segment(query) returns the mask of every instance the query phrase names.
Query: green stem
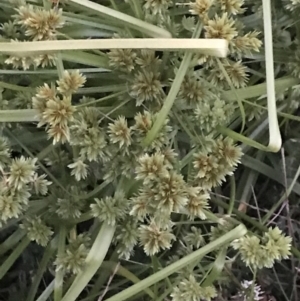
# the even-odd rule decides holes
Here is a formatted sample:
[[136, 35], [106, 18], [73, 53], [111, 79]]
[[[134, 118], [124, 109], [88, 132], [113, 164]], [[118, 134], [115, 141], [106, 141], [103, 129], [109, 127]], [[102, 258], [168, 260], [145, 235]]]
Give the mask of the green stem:
[[5, 89], [14, 90], [12, 91], [26, 92], [30, 92], [34, 91], [34, 88], [29, 87], [25, 87], [21, 86], [8, 83], [1, 81], [0, 82], [0, 87]]
[[[238, 89], [235, 91], [240, 99], [249, 99], [261, 96], [267, 94], [267, 87], [266, 83], [261, 83], [263, 84], [259, 84], [252, 86], [251, 86], [244, 88]], [[281, 77], [283, 78], [276, 79], [275, 82], [275, 90], [277, 93], [285, 90], [300, 83], [300, 80], [296, 78], [290, 77]], [[235, 96], [234, 92], [230, 90], [231, 91], [226, 91], [222, 93], [222, 97], [224, 97], [224, 99], [229, 101], [234, 100]]]
[[93, 54], [81, 51], [65, 51], [61, 53], [61, 56], [62, 60], [70, 62], [77, 63], [89, 66], [98, 67], [107, 69], [111, 69], [109, 67], [108, 58], [106, 57], [102, 57], [98, 55]]
[[99, 185], [93, 190], [85, 195], [80, 196], [80, 199], [85, 200], [85, 199], [89, 199], [96, 195], [111, 183], [111, 182], [107, 180], [108, 181], [105, 181]]
[[[163, 125], [173, 105], [182, 83], [187, 72], [190, 66], [191, 58], [192, 60], [193, 53], [187, 51], [184, 56], [178, 71], [177, 72], [175, 78], [162, 108], [158, 114], [153, 126], [145, 138], [142, 143], [143, 146], [148, 146], [155, 138], [159, 132]], [[192, 38], [199, 38], [202, 30], [202, 25], [199, 21]]]
[[50, 300], [47, 298], [49, 298], [53, 291], [54, 287], [54, 279], [46, 288], [40, 296], [36, 301], [45, 301]]
[[52, 241], [52, 242], [48, 244], [48, 245], [45, 250], [42, 258], [39, 264], [39, 267], [35, 275], [31, 286], [27, 297], [26, 301], [34, 301], [39, 285], [47, 268], [47, 266], [51, 258], [54, 253], [55, 249], [52, 244], [53, 240]]
[[205, 277], [205, 279], [201, 285], [203, 287], [212, 285], [214, 281], [218, 279], [225, 265], [226, 260], [227, 248], [228, 247], [223, 247], [219, 252], [217, 257], [214, 263], [211, 271], [207, 277]]
[[[57, 271], [56, 271], [55, 275], [54, 290], [54, 301], [59, 301], [62, 299], [63, 291], [63, 287], [64, 271], [65, 270], [61, 269]], [[60, 227], [58, 239], [58, 245], [57, 256], [63, 256], [65, 252], [66, 240], [66, 236], [67, 232], [65, 227], [61, 225]]]
[[160, 28], [156, 26], [143, 21], [126, 14], [120, 12], [109, 8], [99, 4], [86, 0], [70, 0], [70, 2], [89, 9], [94, 11], [96, 13], [110, 17], [118, 20], [120, 24], [124, 23], [123, 24], [155, 38], [170, 38], [173, 36], [169, 32], [164, 29]]
[[75, 93], [73, 94], [90, 94], [99, 93], [116, 92], [120, 92], [124, 93], [125, 88], [126, 90], [126, 85], [122, 84], [116, 84], [114, 85], [108, 85], [97, 87], [99, 86], [93, 87], [81, 88]]
[[276, 152], [279, 150], [276, 148], [274, 148], [267, 146], [264, 145], [251, 139], [240, 134], [228, 128], [223, 128], [225, 127], [218, 126], [217, 128], [218, 132], [226, 136], [228, 136], [232, 138], [234, 140], [239, 141], [245, 144], [260, 150], [267, 152]]
[[94, 100], [86, 103], [81, 103], [83, 104], [76, 105], [76, 109], [77, 108], [93, 105], [94, 105], [98, 103], [102, 102], [106, 100], [110, 100], [109, 99], [117, 97], [127, 93], [127, 91], [119, 91], [121, 92], [114, 93], [107, 96], [103, 97], [99, 99]]
[[30, 241], [26, 236], [13, 251], [0, 267], [0, 280], [4, 277], [7, 272], [23, 252], [26, 248], [29, 245]]
[[246, 119], [245, 110], [241, 99], [239, 95], [237, 94], [236, 89], [233, 84], [226, 70], [220, 60], [220, 59], [217, 58], [217, 62], [219, 67], [226, 79], [226, 80], [235, 96], [236, 100], [238, 103], [242, 120], [241, 132], [241, 134], [244, 130]]
[[17, 229], [14, 233], [7, 238], [0, 246], [0, 255], [2, 255], [6, 253], [6, 252], [14, 247], [26, 234], [26, 232], [25, 231], [21, 229]]
[[24, 109], [20, 110], [0, 110], [0, 122], [34, 122], [38, 121], [37, 114], [38, 116], [38, 112], [36, 110], [32, 109]]
[[[89, 295], [90, 296], [97, 296], [101, 290], [103, 286], [108, 280], [110, 276], [108, 273], [104, 273], [100, 272], [97, 279], [96, 279], [92, 289], [90, 290]], [[118, 261], [119, 257], [117, 246], [116, 248], [112, 254], [109, 259], [109, 261], [104, 261], [102, 264], [100, 268], [102, 272], [102, 268], [106, 268], [105, 264], [108, 262], [115, 263], [113, 262]], [[106, 267], [109, 269], [111, 268], [112, 272], [115, 270], [115, 266], [113, 267]]]
[[[120, 265], [119, 265], [118, 269], [116, 274], [117, 274], [125, 278], [135, 284], [135, 283], [139, 283], [141, 281], [137, 276], [132, 273], [127, 269]], [[112, 271], [114, 271], [116, 267], [117, 264], [113, 262], [108, 261], [104, 261], [101, 267], [105, 268], [103, 269], [108, 269], [108, 268]], [[149, 297], [154, 298], [155, 296], [152, 290], [148, 288], [147, 287], [144, 291], [148, 294]]]
[[61, 54], [57, 54], [56, 57], [56, 66], [58, 74], [59, 79], [62, 79], [63, 77], [64, 71], [64, 67], [63, 63], [62, 56]]
[[233, 210], [236, 197], [235, 198], [236, 190], [236, 184], [234, 175], [233, 174], [230, 178], [230, 200], [228, 212], [228, 215], [231, 215], [232, 214], [232, 210]]

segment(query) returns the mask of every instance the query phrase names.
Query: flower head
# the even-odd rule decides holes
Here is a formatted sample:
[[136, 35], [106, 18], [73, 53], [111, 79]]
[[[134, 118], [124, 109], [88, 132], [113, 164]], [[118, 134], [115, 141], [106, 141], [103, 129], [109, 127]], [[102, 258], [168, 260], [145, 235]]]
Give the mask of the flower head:
[[17, 22], [25, 28], [25, 35], [30, 37], [34, 40], [51, 40], [55, 39], [56, 35], [56, 29], [63, 27], [64, 23], [62, 16], [62, 10], [53, 9], [47, 10], [29, 5], [19, 7], [17, 10], [18, 14], [16, 17]]
[[68, 166], [71, 170], [72, 168], [71, 175], [75, 176], [76, 180], [79, 181], [82, 179], [85, 179], [87, 176], [87, 166], [80, 158], [75, 161], [75, 162], [68, 165]]
[[247, 33], [243, 36], [238, 36], [234, 38], [231, 42], [231, 52], [236, 53], [240, 55], [243, 53], [250, 54], [252, 51], [259, 52], [260, 49], [262, 45], [262, 41], [258, 39], [260, 32], [256, 31], [255, 31]]
[[207, 15], [215, 0], [197, 0], [194, 2], [190, 3], [190, 10], [191, 14], [196, 15], [197, 15], [201, 18], [207, 18]]
[[208, 203], [209, 198], [210, 198], [209, 194], [203, 191], [201, 187], [188, 187], [187, 190], [187, 196], [188, 200], [185, 207], [187, 210], [190, 218], [193, 219], [197, 217], [203, 220], [207, 219], [206, 218], [206, 215], [204, 211], [204, 210], [208, 210], [210, 207]]
[[205, 83], [200, 80], [197, 80], [195, 76], [186, 76], [181, 86], [178, 96], [178, 98], [188, 105], [194, 107], [202, 102], [204, 103], [210, 100], [211, 96], [210, 92], [205, 84]]
[[217, 296], [217, 292], [214, 286], [211, 286], [201, 287], [200, 283], [198, 282], [194, 276], [195, 275], [190, 275], [189, 277], [184, 279], [180, 282], [178, 286], [175, 287], [171, 295], [172, 299], [172, 301], [179, 301], [183, 300], [188, 301], [201, 300], [210, 301]]
[[144, 102], [147, 102], [160, 101], [162, 94], [162, 85], [159, 78], [160, 74], [156, 72], [138, 72], [136, 75], [130, 88], [130, 96], [136, 99], [136, 104], [137, 106], [141, 106]]
[[127, 213], [128, 205], [128, 201], [125, 197], [123, 191], [122, 193], [121, 191], [116, 193], [114, 197], [106, 197], [102, 199], [95, 198], [95, 204], [92, 204], [91, 207], [93, 216], [98, 218], [102, 221], [107, 223], [111, 225], [116, 225], [118, 221], [122, 220]]
[[37, 176], [39, 175], [35, 173], [34, 176], [32, 183], [32, 185], [34, 192], [38, 195], [46, 195], [48, 191], [48, 186], [52, 184], [53, 183], [47, 180], [46, 179], [46, 175], [44, 174], [40, 176]]
[[34, 217], [25, 219], [21, 226], [21, 228], [26, 230], [28, 238], [32, 241], [34, 241], [38, 244], [42, 246], [46, 246], [48, 243], [53, 233], [51, 229], [42, 221], [40, 217], [36, 216]]
[[35, 172], [36, 171], [36, 167], [35, 163], [37, 162], [37, 159], [26, 158], [22, 156], [20, 158], [14, 159], [11, 165], [10, 170], [10, 174], [8, 178], [8, 182], [10, 186], [18, 190], [20, 190], [27, 184], [33, 181]]
[[146, 254], [150, 256], [154, 255], [160, 251], [161, 250], [170, 249], [171, 247], [171, 243], [174, 239], [175, 241], [175, 236], [171, 233], [171, 229], [169, 228], [165, 229], [161, 229], [153, 220], [149, 225], [144, 225], [140, 226], [139, 231], [139, 236], [141, 244], [143, 247]]
[[63, 144], [70, 140], [70, 134], [69, 127], [65, 125], [56, 125], [49, 127], [49, 128], [47, 132], [48, 134], [48, 139], [53, 139], [53, 145], [54, 145], [60, 142], [61, 143]]
[[133, 247], [137, 244], [138, 240], [138, 228], [137, 219], [133, 217], [129, 217], [131, 218], [127, 218], [125, 222], [117, 226], [115, 238], [115, 242], [118, 246], [118, 250], [119, 256], [125, 258], [125, 259], [129, 259], [133, 252]]
[[221, 5], [221, 9], [229, 14], [231, 14], [235, 15], [243, 13], [245, 10], [245, 9], [241, 7], [244, 5], [245, 0], [219, 0]]
[[1, 136], [0, 139], [0, 168], [4, 168], [4, 167], [10, 160], [10, 155], [11, 157], [8, 141], [5, 137]]
[[160, 14], [164, 11], [168, 9], [168, 7], [172, 4], [172, 0], [144, 0], [144, 9], [151, 12], [152, 14], [157, 15], [155, 14]]
[[174, 171], [171, 171], [162, 177], [154, 184], [152, 189], [154, 194], [155, 203], [153, 204], [156, 208], [162, 212], [169, 213], [173, 212], [178, 212], [187, 204], [186, 185], [185, 181], [184, 181], [182, 176]]
[[64, 253], [60, 253], [57, 257], [54, 264], [56, 265], [56, 271], [62, 270], [68, 273], [78, 274], [84, 266], [86, 258], [88, 254], [89, 248], [89, 244], [90, 240], [88, 236], [83, 234], [80, 234], [74, 238], [71, 237]]
[[135, 67], [135, 63], [136, 53], [129, 49], [112, 49], [108, 54], [109, 61], [109, 65], [114, 68], [127, 73], [131, 72]]
[[291, 237], [283, 235], [281, 229], [280, 231], [277, 227], [273, 229], [269, 228], [268, 232], [265, 232], [262, 239], [252, 235], [247, 235], [237, 240], [232, 243], [233, 248], [239, 250], [240, 255], [243, 262], [254, 269], [260, 269], [264, 267], [268, 268], [272, 268], [276, 260], [286, 259], [290, 255], [291, 243], [292, 240]]
[[164, 164], [165, 159], [163, 155], [160, 153], [156, 153], [150, 156], [146, 154], [142, 156], [138, 159], [138, 163], [139, 163], [136, 169], [136, 179], [139, 180], [143, 180], [145, 185], [151, 183], [151, 181], [158, 180], [163, 177], [168, 175], [168, 172]]
[[57, 81], [58, 86], [57, 90], [61, 93], [67, 95], [71, 94], [75, 92], [86, 83], [86, 77], [79, 73], [79, 70], [68, 72], [70, 71], [65, 70], [61, 79]]
[[120, 148], [124, 147], [128, 147], [131, 143], [131, 130], [128, 126], [127, 121], [124, 116], [121, 116], [113, 122], [108, 125], [108, 131], [111, 143], [118, 143]]
[[217, 16], [217, 14], [214, 19], [208, 21], [206, 26], [205, 27], [206, 32], [205, 33], [205, 37], [211, 39], [215, 38], [224, 39], [230, 41], [237, 36], [238, 32], [236, 31], [235, 24], [234, 20], [230, 17], [229, 17], [227, 13], [225, 13], [221, 16]]
[[67, 126], [68, 122], [72, 120], [74, 111], [75, 111], [75, 107], [72, 106], [71, 99], [70, 97], [63, 97], [63, 99], [61, 100], [57, 98], [48, 100], [46, 103], [46, 106], [44, 111], [42, 114], [42, 119], [39, 125], [43, 125], [45, 123], [50, 125], [51, 126]]

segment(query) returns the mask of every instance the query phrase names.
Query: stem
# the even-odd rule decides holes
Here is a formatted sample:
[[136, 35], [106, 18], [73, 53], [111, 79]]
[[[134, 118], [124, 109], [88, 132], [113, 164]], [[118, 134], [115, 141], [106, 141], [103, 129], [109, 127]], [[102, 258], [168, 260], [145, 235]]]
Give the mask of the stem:
[[[207, 54], [218, 57], [225, 57], [227, 54], [228, 45], [226, 40], [218, 39], [167, 39], [156, 39], [150, 38], [146, 39], [138, 38], [140, 39], [130, 38], [123, 39], [87, 39], [65, 40], [51, 40], [43, 41], [21, 42], [4, 42], [0, 43], [0, 53], [10, 54], [16, 56], [28, 56], [34, 54], [42, 54], [52, 52], [82, 50], [92, 50], [123, 49], [150, 49], [162, 51], [182, 51], [195, 52], [203, 54]], [[108, 61], [107, 57], [101, 57], [95, 54], [94, 57], [104, 59], [104, 63]], [[75, 55], [71, 57], [76, 61], [78, 60]], [[90, 55], [83, 52], [80, 55]], [[66, 59], [63, 55], [61, 59]]]
[[8, 83], [1, 81], [0, 82], [0, 87], [3, 88], [15, 91], [24, 92], [30, 92], [34, 91], [34, 89], [30, 87], [25, 87], [13, 84]]
[[32, 109], [24, 109], [20, 110], [0, 110], [0, 122], [37, 122], [38, 120], [38, 113], [36, 110]]
[[55, 250], [55, 249], [52, 244], [53, 240], [52, 241], [52, 242], [48, 244], [48, 245], [45, 250], [42, 258], [39, 264], [39, 267], [34, 277], [34, 279], [29, 291], [26, 301], [34, 301], [35, 296], [37, 292], [39, 285], [47, 268], [47, 266]]
[[[57, 271], [56, 272], [55, 276], [54, 289], [54, 301], [59, 301], [62, 299], [63, 291], [63, 285], [64, 271], [65, 270], [61, 269]], [[58, 247], [57, 256], [62, 256], [65, 252], [66, 231], [66, 228], [63, 226], [60, 226], [58, 241]]]
[[[180, 89], [182, 83], [187, 72], [189, 68], [192, 57], [192, 53], [186, 52], [184, 56], [178, 71], [177, 72], [171, 88], [162, 108], [158, 114], [157, 118], [153, 126], [142, 143], [143, 146], [148, 146], [155, 138], [162, 127], [174, 103], [176, 97]], [[200, 35], [202, 30], [202, 25], [199, 21], [194, 33], [193, 38], [197, 39]]]
[[245, 110], [241, 99], [237, 93], [235, 88], [226, 70], [223, 65], [219, 59], [217, 59], [217, 62], [219, 67], [226, 79], [226, 80], [235, 96], [236, 100], [238, 103], [240, 110], [242, 121], [241, 132], [240, 130], [241, 134], [244, 130], [246, 119]]
[[47, 301], [50, 296], [51, 295], [54, 288], [54, 279], [47, 287], [44, 291], [36, 301]]
[[6, 273], [23, 252], [28, 245], [29, 245], [30, 241], [26, 236], [13, 251], [10, 255], [4, 262], [0, 267], [0, 280], [4, 277]]
[[5, 254], [8, 250], [12, 249], [20, 240], [21, 239], [26, 235], [26, 232], [24, 230], [20, 229], [18, 229], [3, 242], [0, 246], [0, 255], [1, 255]]
[[232, 214], [232, 210], [233, 210], [236, 197], [235, 198], [236, 190], [236, 184], [234, 175], [233, 174], [230, 178], [230, 200], [228, 212], [228, 215], [231, 215]]
[[218, 126], [217, 129], [221, 134], [231, 137], [234, 140], [239, 141], [245, 144], [260, 150], [267, 152], [277, 152], [278, 150], [274, 148], [271, 148], [253, 140], [238, 133], [228, 128], [223, 128], [225, 127]]
[[282, 142], [280, 131], [278, 123], [276, 104], [275, 89], [275, 83], [274, 79], [275, 77], [274, 72], [273, 49], [272, 24], [271, 9], [271, 0], [263, 0], [263, 13], [265, 40], [265, 51], [266, 67], [266, 71], [267, 93], [268, 97], [267, 101], [268, 105], [269, 131], [269, 143], [268, 147], [271, 151], [276, 152], [280, 149]]
[[128, 15], [93, 2], [86, 0], [70, 0], [70, 2], [85, 7], [103, 15], [116, 19], [121, 23], [148, 35], [148, 36], [160, 38], [171, 38], [171, 33], [163, 29], [143, 21]]

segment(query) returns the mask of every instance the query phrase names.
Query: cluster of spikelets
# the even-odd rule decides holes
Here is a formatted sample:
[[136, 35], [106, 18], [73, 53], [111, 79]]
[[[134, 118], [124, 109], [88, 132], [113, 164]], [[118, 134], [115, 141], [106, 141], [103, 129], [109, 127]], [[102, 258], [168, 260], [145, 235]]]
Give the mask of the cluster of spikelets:
[[233, 248], [239, 251], [242, 261], [254, 271], [258, 269], [267, 268], [272, 268], [275, 262], [283, 259], [287, 259], [291, 253], [290, 251], [291, 247], [291, 237], [285, 236], [279, 228], [275, 227], [276, 228], [269, 228], [268, 232], [265, 232], [262, 238], [252, 235], [247, 235], [237, 240], [232, 243]]
[[227, 175], [232, 175], [239, 162], [242, 155], [242, 151], [239, 147], [235, 146], [233, 140], [229, 138], [218, 138], [209, 148], [194, 154], [194, 158], [193, 163], [194, 170], [193, 170], [195, 181], [198, 185], [204, 189], [210, 189], [219, 185], [224, 181]]
[[70, 135], [69, 124], [72, 120], [75, 109], [72, 103], [72, 93], [76, 92], [78, 88], [82, 87], [86, 80], [78, 71], [72, 72], [65, 71], [61, 79], [57, 83], [57, 87], [46, 84], [38, 88], [35, 96], [33, 97], [32, 102], [33, 109], [37, 110], [39, 121], [38, 127], [46, 126], [49, 138], [53, 138], [53, 145], [59, 142], [64, 143], [70, 140]]
[[62, 270], [66, 273], [77, 274], [83, 269], [85, 262], [86, 257], [88, 253], [90, 246], [90, 237], [86, 233], [77, 235], [75, 231], [72, 231], [70, 235], [67, 240], [68, 242], [65, 251], [62, 253], [58, 254], [56, 259], [54, 263], [56, 267], [56, 271]]
[[[62, 13], [62, 9], [53, 8], [48, 10], [28, 4], [23, 0], [16, 2], [15, 7], [16, 14], [12, 16], [12, 21], [3, 24], [1, 29], [5, 37], [10, 39], [13, 41], [30, 41], [53, 40], [57, 39], [58, 31], [64, 26], [65, 22]], [[29, 56], [11, 56], [6, 59], [5, 63], [10, 65], [14, 68], [22, 68], [26, 70], [33, 66], [34, 67], [43, 67], [52, 66], [56, 64], [54, 55], [45, 53], [45, 54]]]
[[217, 297], [217, 291], [215, 287], [213, 286], [201, 286], [199, 280], [198, 282], [194, 275], [191, 275], [187, 278], [182, 280], [179, 284], [179, 285], [174, 288], [172, 294], [171, 292], [172, 301], [179, 301], [183, 300], [188, 301], [201, 300], [210, 301]]
[[[0, 169], [1, 174], [0, 183], [1, 190], [0, 203], [0, 209], [1, 213], [0, 220], [1, 224], [5, 224], [8, 220], [21, 217], [30, 207], [31, 203], [28, 200], [33, 196], [38, 197], [45, 196], [48, 192], [48, 186], [52, 183], [46, 179], [46, 175], [38, 173], [37, 159], [21, 157], [12, 159], [11, 154], [7, 140], [1, 136], [0, 143], [0, 156], [1, 160]], [[52, 233], [50, 229], [44, 224], [42, 220], [28, 215], [22, 226], [27, 232], [30, 239], [38, 241], [41, 245], [46, 245]]]

